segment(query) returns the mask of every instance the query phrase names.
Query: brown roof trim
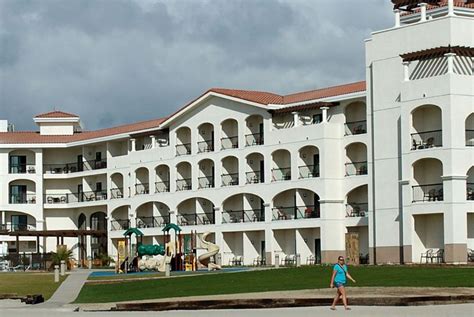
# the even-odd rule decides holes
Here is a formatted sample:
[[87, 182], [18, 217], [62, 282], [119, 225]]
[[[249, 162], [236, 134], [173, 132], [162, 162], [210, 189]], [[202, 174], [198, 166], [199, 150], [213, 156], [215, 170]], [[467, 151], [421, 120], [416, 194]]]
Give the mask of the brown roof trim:
[[292, 112], [297, 111], [304, 111], [309, 110], [318, 109], [322, 107], [333, 107], [339, 105], [339, 103], [315, 102], [317, 103], [313, 103], [305, 105], [295, 106], [283, 108], [281, 109], [273, 110], [269, 111], [274, 114], [280, 114]]
[[61, 111], [55, 111], [57, 110], [53, 111], [36, 115], [35, 118], [79, 118], [79, 116], [74, 114]]
[[453, 53], [459, 56], [474, 57], [474, 48], [470, 47], [452, 46], [443, 46], [445, 47], [440, 47], [414, 52], [403, 54], [400, 55], [404, 62], [409, 62], [424, 59], [428, 59], [441, 57], [448, 53]]

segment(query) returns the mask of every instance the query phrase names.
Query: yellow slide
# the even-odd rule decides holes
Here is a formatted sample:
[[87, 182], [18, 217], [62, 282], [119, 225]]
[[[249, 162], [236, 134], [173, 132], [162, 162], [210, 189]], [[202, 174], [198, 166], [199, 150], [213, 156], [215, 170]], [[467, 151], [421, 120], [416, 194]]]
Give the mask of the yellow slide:
[[198, 257], [198, 262], [202, 265], [207, 267], [209, 271], [216, 270], [220, 270], [222, 266], [210, 262], [210, 258], [214, 256], [219, 252], [220, 248], [216, 244], [206, 241], [206, 237], [211, 233], [207, 232], [199, 236], [199, 238], [201, 245], [201, 247], [207, 250], [207, 252], [203, 254]]

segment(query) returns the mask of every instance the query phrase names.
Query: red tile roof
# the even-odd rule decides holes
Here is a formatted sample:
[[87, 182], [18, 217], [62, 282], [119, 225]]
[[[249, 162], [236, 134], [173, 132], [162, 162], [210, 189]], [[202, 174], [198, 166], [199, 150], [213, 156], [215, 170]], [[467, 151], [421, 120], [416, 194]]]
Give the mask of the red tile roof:
[[55, 111], [57, 110], [53, 111], [37, 115], [35, 118], [75, 118], [80, 116], [73, 114], [61, 111]]

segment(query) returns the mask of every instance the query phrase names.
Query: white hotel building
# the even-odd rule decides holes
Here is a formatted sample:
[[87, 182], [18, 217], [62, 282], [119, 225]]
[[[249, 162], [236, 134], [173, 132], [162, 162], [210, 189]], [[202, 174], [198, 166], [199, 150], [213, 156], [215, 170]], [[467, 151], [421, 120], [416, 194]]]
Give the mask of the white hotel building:
[[420, 263], [420, 254], [430, 249], [443, 250], [445, 263], [466, 263], [468, 248], [474, 248], [474, 1], [433, 1], [395, 0], [395, 26], [375, 33], [366, 42], [366, 81], [283, 96], [271, 93], [225, 89], [211, 89], [169, 117], [95, 131], [81, 131], [79, 116], [58, 111], [35, 116], [38, 132], [10, 131], [5, 120], [0, 125], [0, 241], [10, 253], [55, 251], [56, 244], [67, 244], [79, 260], [102, 253], [116, 254], [117, 241], [127, 227], [139, 227], [145, 235], [144, 243], [163, 243], [162, 225], [170, 222], [179, 224], [185, 233], [211, 231], [213, 240], [219, 245], [223, 265], [236, 257], [242, 257], [244, 264], [252, 264], [257, 257], [266, 258], [267, 265], [288, 255], [299, 254], [303, 265], [311, 256], [325, 263], [346, 252], [346, 236], [354, 237], [360, 254], [369, 254], [371, 263]]

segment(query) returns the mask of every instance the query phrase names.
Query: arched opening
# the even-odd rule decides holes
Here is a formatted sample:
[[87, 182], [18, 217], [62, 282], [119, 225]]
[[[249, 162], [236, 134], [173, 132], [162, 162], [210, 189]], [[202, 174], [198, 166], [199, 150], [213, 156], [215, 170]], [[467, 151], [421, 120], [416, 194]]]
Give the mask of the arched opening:
[[443, 181], [442, 183], [443, 167], [442, 162], [437, 159], [431, 158], [417, 160], [413, 165], [413, 180], [414, 186], [412, 187], [413, 191], [413, 202], [439, 201], [443, 201]]
[[290, 189], [277, 194], [273, 199], [273, 209], [272, 207], [273, 220], [290, 220], [297, 219], [320, 218], [320, 197], [315, 192], [305, 189]]
[[124, 230], [126, 230], [130, 228], [130, 224], [129, 215], [130, 206], [129, 205], [125, 205], [123, 206], [117, 207], [116, 209], [112, 211], [111, 216], [111, 231]]
[[198, 153], [202, 153], [214, 151], [214, 128], [212, 124], [210, 123], [202, 123], [198, 128]]
[[110, 198], [113, 199], [120, 199], [124, 197], [123, 179], [123, 175], [120, 173], [115, 173], [111, 175], [111, 183], [112, 187], [110, 191]]
[[222, 136], [221, 141], [221, 146], [222, 150], [229, 149], [237, 148], [239, 147], [238, 138], [238, 122], [234, 119], [227, 119], [221, 123]]
[[263, 199], [258, 196], [254, 194], [245, 193], [231, 196], [224, 201], [223, 206], [222, 217], [223, 223], [237, 223], [254, 222], [265, 221], [265, 211], [264, 203]]
[[432, 105], [425, 105], [417, 108], [411, 113], [412, 125], [411, 129], [412, 149], [413, 150], [423, 149], [442, 146], [442, 111], [438, 106]]
[[[79, 239], [78, 248], [78, 252], [79, 262], [81, 266], [83, 266], [87, 258], [87, 247], [86, 242], [84, 236], [80, 236]], [[81, 213], [78, 218], [77, 229], [80, 230], [85, 230], [87, 229], [87, 225], [86, 221], [87, 217], [86, 218], [85, 214]]]
[[346, 197], [346, 217], [368, 217], [368, 185], [364, 185], [356, 188], [349, 192]]
[[344, 112], [346, 121], [345, 126], [345, 135], [352, 135], [363, 134], [367, 133], [367, 124], [366, 117], [367, 119], [366, 107], [366, 103], [359, 101], [351, 103], [346, 107]]
[[246, 182], [247, 184], [251, 184], [264, 183], [265, 179], [264, 156], [260, 153], [252, 153], [246, 156], [246, 162], [247, 163]]
[[467, 117], [465, 124], [465, 132], [466, 146], [474, 146], [474, 113], [473, 113]]
[[305, 146], [299, 150], [299, 179], [319, 177], [320, 175], [320, 170], [319, 166], [320, 160], [319, 149], [314, 146]]
[[86, 230], [87, 228], [86, 220], [86, 216], [82, 213], [81, 213], [78, 218], [78, 224], [77, 226], [78, 230]]
[[264, 132], [263, 117], [259, 115], [253, 115], [246, 118], [246, 133], [245, 138], [246, 142], [246, 146], [264, 145]]
[[191, 164], [187, 162], [181, 162], [176, 166], [177, 172], [176, 186], [176, 190], [179, 191], [191, 190], [192, 188], [192, 175]]
[[12, 174], [26, 174], [24, 173], [32, 174], [36, 173], [35, 160], [35, 152], [28, 150], [15, 150], [9, 153], [9, 173]]
[[239, 185], [239, 163], [237, 158], [233, 156], [229, 156], [222, 159], [222, 173], [221, 177], [222, 181], [222, 186], [235, 186]]
[[180, 127], [176, 132], [176, 156], [188, 155], [191, 154], [191, 129], [187, 127]]
[[470, 168], [467, 174], [467, 200], [474, 200], [474, 166]]
[[208, 159], [203, 159], [205, 160], [202, 160], [198, 163], [199, 169], [198, 185], [198, 189], [213, 188], [215, 187], [215, 172], [214, 163], [212, 160]]
[[32, 231], [36, 230], [36, 218], [26, 213], [14, 211], [4, 211], [5, 219], [5, 229], [12, 231]]
[[[91, 254], [93, 259], [96, 259], [103, 255], [107, 254], [107, 235], [103, 235], [99, 236], [91, 236]], [[90, 217], [91, 230], [94, 230], [107, 232], [107, 225], [106, 214], [103, 212], [94, 212]]]
[[273, 164], [272, 173], [272, 181], [278, 181], [291, 180], [291, 155], [289, 151], [281, 149], [282, 150], [277, 150], [272, 153], [272, 160]]
[[190, 198], [180, 203], [177, 208], [177, 218], [179, 226], [183, 226], [206, 225], [215, 224], [214, 205], [210, 200], [203, 198]]
[[169, 184], [170, 176], [170, 171], [169, 166], [168, 166], [164, 164], [157, 166], [155, 169], [155, 175], [156, 179], [155, 184], [155, 193], [169, 192], [170, 190], [170, 182]]
[[366, 175], [368, 174], [367, 155], [367, 148], [365, 144], [361, 143], [350, 143], [346, 148], [346, 165], [345, 163], [346, 171], [346, 176]]
[[169, 207], [165, 204], [160, 202], [148, 202], [143, 204], [136, 209], [137, 225], [138, 228], [158, 228], [163, 227], [170, 223]]
[[29, 180], [14, 180], [9, 183], [9, 204], [36, 204], [36, 185], [33, 181]]
[[149, 172], [147, 168], [143, 167], [139, 168], [135, 171], [136, 178], [135, 189], [135, 191], [136, 195], [140, 195], [149, 194]]

